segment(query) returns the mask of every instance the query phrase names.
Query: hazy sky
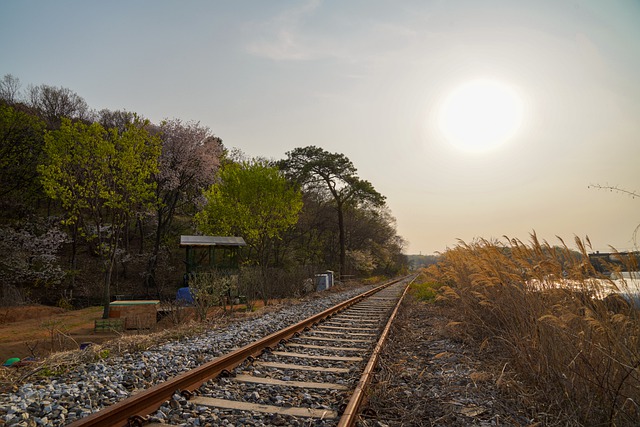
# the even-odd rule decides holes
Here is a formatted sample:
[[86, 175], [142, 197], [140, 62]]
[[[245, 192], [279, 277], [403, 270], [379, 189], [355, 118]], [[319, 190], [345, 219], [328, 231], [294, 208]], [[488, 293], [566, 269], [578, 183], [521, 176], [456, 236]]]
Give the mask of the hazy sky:
[[[387, 199], [400, 235], [408, 241], [407, 253], [433, 253], [454, 246], [459, 239], [514, 237], [527, 241], [531, 231], [555, 245], [557, 235], [572, 243], [574, 235], [590, 237], [595, 250], [633, 249], [632, 231], [640, 222], [640, 199], [587, 187], [593, 183], [640, 191], [640, 1], [485, 0], [481, 1], [385, 1], [378, 0], [276, 1], [58, 1], [2, 0], [0, 4], [0, 75], [14, 74], [25, 86], [43, 84], [68, 87], [86, 99], [91, 108], [125, 109], [139, 113], [155, 122], [175, 117], [209, 126], [228, 148], [237, 147], [249, 155], [280, 159], [292, 148], [313, 145], [344, 154], [353, 161], [361, 178], [369, 180]], [[460, 85], [481, 78], [509, 85], [523, 102], [522, 123], [512, 138], [494, 149], [474, 153], [458, 149], [445, 138], [437, 120], [445, 98]]]

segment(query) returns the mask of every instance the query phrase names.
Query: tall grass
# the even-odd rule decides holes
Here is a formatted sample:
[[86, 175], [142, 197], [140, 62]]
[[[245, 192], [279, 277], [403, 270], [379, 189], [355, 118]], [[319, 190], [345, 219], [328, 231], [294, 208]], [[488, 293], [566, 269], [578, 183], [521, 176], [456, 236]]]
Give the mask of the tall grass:
[[479, 240], [469, 244], [462, 242], [444, 253], [438, 266], [430, 269], [431, 277], [445, 285], [440, 290], [438, 298], [454, 307], [461, 331], [485, 346], [492, 345], [504, 352], [510, 367], [518, 379], [537, 392], [535, 398], [547, 405], [550, 411], [563, 414], [565, 425], [640, 426], [640, 313], [621, 298], [603, 296], [616, 289], [616, 282], [599, 277], [589, 261], [587, 250], [589, 243], [576, 238], [577, 250], [570, 250], [562, 240], [560, 246], [553, 247], [546, 242], [540, 242], [534, 232], [529, 243], [507, 238], [502, 241]]

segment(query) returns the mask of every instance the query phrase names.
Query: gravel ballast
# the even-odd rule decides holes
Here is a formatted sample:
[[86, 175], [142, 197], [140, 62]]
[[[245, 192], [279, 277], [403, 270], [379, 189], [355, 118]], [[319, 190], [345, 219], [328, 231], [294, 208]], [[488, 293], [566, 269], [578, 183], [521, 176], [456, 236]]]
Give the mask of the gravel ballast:
[[[166, 342], [144, 351], [108, 357], [98, 362], [82, 364], [61, 375], [32, 376], [29, 381], [19, 386], [15, 392], [0, 394], [0, 425], [29, 427], [42, 425], [61, 426], [88, 415], [153, 385], [159, 383], [290, 325], [298, 322], [369, 289], [369, 286], [350, 289], [317, 297], [248, 319], [230, 323], [222, 329], [214, 329], [193, 337]], [[187, 425], [231, 425], [230, 421], [217, 423], [194, 416]], [[321, 400], [321, 394], [303, 393], [299, 396], [291, 397], [280, 396], [281, 399]], [[270, 420], [246, 420], [245, 425], [274, 425]]]

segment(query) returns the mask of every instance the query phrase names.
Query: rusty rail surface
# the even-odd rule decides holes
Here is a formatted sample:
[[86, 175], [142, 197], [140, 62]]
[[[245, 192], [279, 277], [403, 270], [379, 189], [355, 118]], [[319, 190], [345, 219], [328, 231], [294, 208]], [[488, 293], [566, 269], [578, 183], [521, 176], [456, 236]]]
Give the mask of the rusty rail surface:
[[232, 369], [240, 364], [249, 357], [256, 357], [266, 348], [277, 345], [280, 341], [289, 339], [295, 334], [338, 312], [383, 289], [404, 279], [400, 278], [392, 280], [317, 314], [272, 334], [193, 369], [147, 389], [68, 425], [68, 427], [122, 427], [130, 425], [129, 421], [133, 416], [137, 418], [151, 414], [172, 397], [174, 393], [186, 391], [191, 392], [208, 380], [220, 375], [223, 371]]
[[[392, 324], [396, 316], [402, 302], [409, 288], [408, 284], [404, 290], [387, 322], [385, 327], [379, 338], [370, 358], [356, 387], [337, 425], [339, 427], [350, 427], [355, 425], [361, 404], [362, 404], [365, 396], [365, 392], [373, 378], [376, 365]], [[415, 280], [416, 276], [409, 284]]]

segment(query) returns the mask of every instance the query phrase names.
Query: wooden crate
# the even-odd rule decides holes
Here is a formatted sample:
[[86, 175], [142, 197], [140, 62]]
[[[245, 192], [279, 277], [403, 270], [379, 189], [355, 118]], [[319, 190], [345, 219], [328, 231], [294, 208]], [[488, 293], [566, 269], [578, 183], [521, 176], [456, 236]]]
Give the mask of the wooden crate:
[[124, 320], [124, 329], [149, 329], [155, 327], [157, 320], [157, 313], [159, 304], [159, 300], [128, 300], [124, 301], [115, 301], [110, 304], [109, 317]]

